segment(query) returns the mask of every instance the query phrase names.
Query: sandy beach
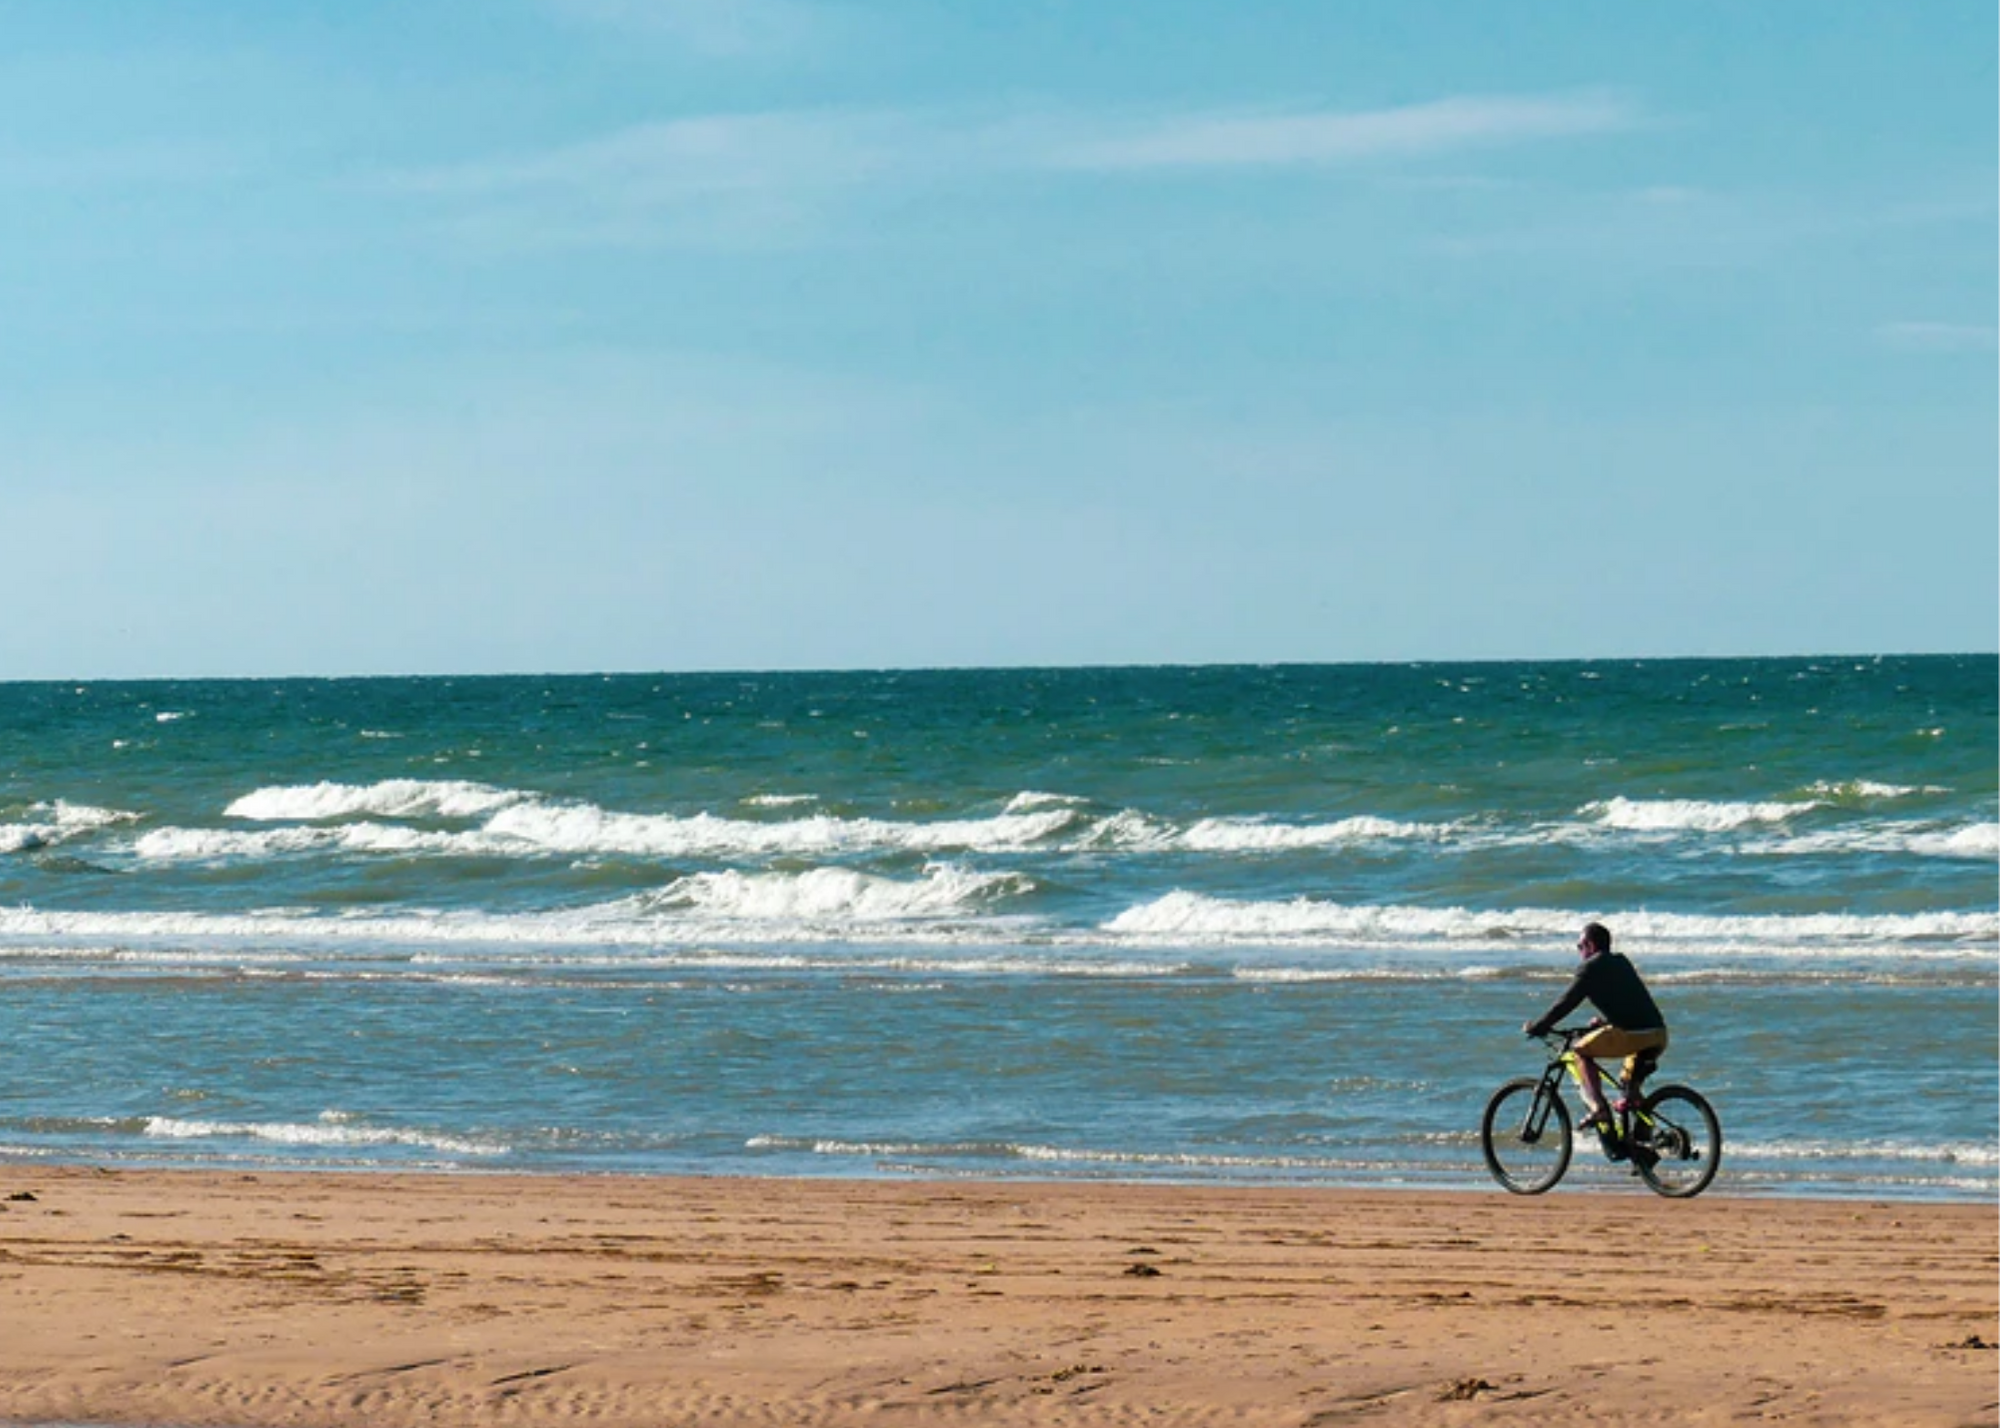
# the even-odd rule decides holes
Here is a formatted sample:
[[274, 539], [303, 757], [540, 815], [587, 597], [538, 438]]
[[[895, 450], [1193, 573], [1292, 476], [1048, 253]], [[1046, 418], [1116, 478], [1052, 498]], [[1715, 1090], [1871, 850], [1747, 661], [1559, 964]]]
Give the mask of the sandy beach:
[[1641, 1193], [1560, 1193], [1532, 1202], [1494, 1193], [1392, 1193], [1080, 1184], [181, 1173], [9, 1167], [0, 1177], [0, 1420], [189, 1425], [1072, 1423], [1864, 1422], [1957, 1425], [1996, 1421], [1996, 1211], [1988, 1205], [1729, 1199], [1672, 1204]]

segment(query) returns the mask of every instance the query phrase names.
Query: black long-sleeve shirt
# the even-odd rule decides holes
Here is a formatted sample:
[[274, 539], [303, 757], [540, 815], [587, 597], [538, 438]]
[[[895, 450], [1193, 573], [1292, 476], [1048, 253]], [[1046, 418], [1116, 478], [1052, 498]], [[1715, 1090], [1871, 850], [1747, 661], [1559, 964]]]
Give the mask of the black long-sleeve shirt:
[[1635, 968], [1624, 955], [1608, 951], [1595, 954], [1584, 960], [1569, 987], [1541, 1018], [1530, 1026], [1531, 1034], [1542, 1035], [1587, 998], [1610, 1026], [1629, 1031], [1664, 1029], [1666, 1022]]

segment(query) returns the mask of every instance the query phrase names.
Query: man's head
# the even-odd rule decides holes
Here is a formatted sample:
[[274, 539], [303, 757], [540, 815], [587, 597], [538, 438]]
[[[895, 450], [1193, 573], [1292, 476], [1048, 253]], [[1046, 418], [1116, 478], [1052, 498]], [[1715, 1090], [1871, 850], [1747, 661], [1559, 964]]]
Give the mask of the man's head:
[[1600, 923], [1592, 922], [1584, 927], [1578, 943], [1579, 954], [1585, 958], [1610, 951], [1612, 943], [1612, 938], [1609, 930]]

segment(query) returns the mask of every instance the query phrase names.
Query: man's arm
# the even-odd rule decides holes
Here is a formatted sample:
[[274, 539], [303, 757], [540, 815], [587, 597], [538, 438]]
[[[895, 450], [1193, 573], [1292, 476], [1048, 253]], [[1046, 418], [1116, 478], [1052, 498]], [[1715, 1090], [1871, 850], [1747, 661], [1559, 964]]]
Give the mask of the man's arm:
[[1541, 1036], [1581, 1003], [1586, 994], [1585, 971], [1580, 970], [1568, 988], [1541, 1018], [1524, 1026], [1524, 1032], [1531, 1036]]

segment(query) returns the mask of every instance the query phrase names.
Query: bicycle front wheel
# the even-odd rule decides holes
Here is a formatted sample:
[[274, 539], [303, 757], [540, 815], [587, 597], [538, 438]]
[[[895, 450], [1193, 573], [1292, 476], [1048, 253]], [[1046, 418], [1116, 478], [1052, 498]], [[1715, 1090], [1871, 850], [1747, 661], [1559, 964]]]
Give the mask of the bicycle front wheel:
[[1682, 1085], [1663, 1086], [1649, 1096], [1634, 1120], [1632, 1134], [1634, 1162], [1641, 1176], [1654, 1191], [1669, 1198], [1688, 1198], [1700, 1193], [1712, 1182], [1721, 1165], [1722, 1139], [1717, 1116], [1703, 1096]]
[[1522, 1078], [1508, 1082], [1497, 1091], [1487, 1105], [1481, 1125], [1481, 1145], [1486, 1164], [1499, 1183], [1512, 1193], [1527, 1195], [1543, 1193], [1559, 1182], [1570, 1161], [1573, 1143], [1569, 1112], [1557, 1093], [1545, 1093], [1540, 1079]]

